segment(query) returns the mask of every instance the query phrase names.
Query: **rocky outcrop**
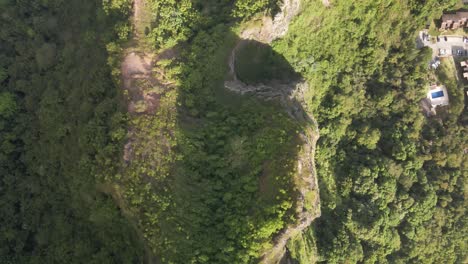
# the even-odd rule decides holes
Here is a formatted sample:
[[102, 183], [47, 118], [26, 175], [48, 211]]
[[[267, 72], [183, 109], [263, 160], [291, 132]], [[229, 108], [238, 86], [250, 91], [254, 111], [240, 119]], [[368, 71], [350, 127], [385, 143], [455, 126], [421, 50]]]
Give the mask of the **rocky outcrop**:
[[[275, 237], [273, 247], [264, 253], [261, 262], [266, 264], [277, 263], [288, 259], [283, 257], [287, 249], [286, 247], [288, 240], [297, 235], [310, 226], [313, 220], [320, 216], [321, 212], [320, 207], [319, 191], [315, 167], [314, 158], [315, 148], [319, 135], [317, 127], [312, 122], [311, 126], [301, 133], [302, 146], [297, 163], [295, 182], [300, 194], [296, 203], [296, 222], [288, 226]], [[314, 121], [309, 119], [309, 122]]]
[[273, 247], [263, 254], [261, 263], [279, 263], [286, 251], [286, 245], [289, 239], [301, 232], [310, 225], [315, 218], [319, 217], [321, 213], [320, 208], [319, 190], [318, 185], [314, 159], [315, 149], [316, 143], [319, 137], [318, 125], [314, 118], [304, 110], [305, 103], [303, 99], [304, 92], [309, 88], [306, 82], [301, 81], [288, 84], [272, 82], [267, 84], [251, 85], [247, 85], [236, 79], [236, 81], [227, 81], [224, 86], [231, 91], [243, 94], [251, 94], [256, 96], [265, 100], [278, 100], [291, 117], [302, 123], [307, 123], [305, 130], [301, 132], [300, 136], [302, 143], [301, 151], [298, 156], [295, 178], [295, 184], [300, 193], [297, 198], [295, 212], [296, 222], [288, 226], [279, 233], [274, 239]]
[[288, 84], [280, 83], [273, 81], [267, 84], [251, 85], [245, 84], [238, 80], [225, 81], [225, 87], [231, 91], [242, 94], [251, 94], [256, 96], [265, 100], [278, 100], [290, 116], [299, 122], [307, 124], [305, 130], [301, 132], [300, 136], [302, 143], [301, 151], [298, 156], [295, 179], [296, 186], [299, 191], [299, 195], [296, 202], [295, 215], [297, 219], [295, 223], [291, 224], [284, 229], [275, 237], [273, 247], [264, 253], [262, 257], [262, 263], [278, 263], [283, 257], [286, 251], [286, 245], [289, 239], [301, 232], [311, 224], [314, 219], [320, 216], [320, 208], [319, 191], [315, 167], [314, 156], [316, 143], [319, 137], [318, 125], [314, 118], [305, 110], [304, 93], [308, 88], [307, 83], [302, 81], [294, 82]]
[[240, 37], [243, 39], [249, 39], [258, 41], [264, 43], [270, 43], [274, 40], [284, 36], [287, 32], [290, 23], [293, 19], [300, 11], [300, 0], [284, 0], [280, 8], [280, 12], [277, 13], [274, 17], [266, 16], [262, 18], [262, 26], [254, 27], [247, 29], [242, 32]]
[[264, 100], [278, 100], [291, 117], [302, 123], [307, 123], [305, 130], [300, 134], [302, 145], [297, 164], [295, 182], [300, 195], [297, 199], [295, 211], [296, 221], [279, 232], [274, 239], [273, 246], [262, 254], [261, 263], [278, 263], [288, 261], [286, 254], [286, 245], [289, 239], [301, 232], [311, 224], [314, 219], [321, 215], [320, 206], [319, 191], [314, 159], [315, 148], [319, 135], [318, 125], [311, 113], [307, 113], [304, 98], [304, 94], [309, 88], [307, 83], [302, 80], [287, 83], [272, 80], [261, 84], [251, 85], [241, 82], [237, 76], [235, 70], [236, 57], [237, 53], [249, 40], [253, 40], [264, 43], [270, 43], [274, 40], [285, 35], [290, 22], [300, 12], [300, 0], [285, 0], [280, 12], [273, 18], [266, 17], [262, 19], [262, 25], [259, 27], [246, 29], [241, 34], [241, 39], [232, 51], [229, 61], [230, 74], [229, 79], [225, 83], [225, 88], [235, 93], [253, 95]]

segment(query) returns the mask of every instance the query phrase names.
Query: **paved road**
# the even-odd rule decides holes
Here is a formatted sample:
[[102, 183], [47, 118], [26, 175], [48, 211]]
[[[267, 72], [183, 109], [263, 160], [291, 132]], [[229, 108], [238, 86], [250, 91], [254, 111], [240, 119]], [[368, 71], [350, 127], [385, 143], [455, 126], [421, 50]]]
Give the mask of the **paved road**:
[[[425, 46], [430, 47], [433, 51], [433, 57], [437, 57], [458, 56], [468, 56], [468, 43], [464, 43], [463, 36], [442, 36], [444, 35], [439, 36], [439, 40], [433, 43], [433, 42], [426, 39], [428, 38], [423, 39], [423, 33], [425, 32], [420, 32], [418, 40], [418, 46], [420, 47]], [[461, 54], [457, 53], [460, 49]], [[442, 53], [440, 52], [442, 49]], [[444, 51], [445, 49], [445, 55]]]

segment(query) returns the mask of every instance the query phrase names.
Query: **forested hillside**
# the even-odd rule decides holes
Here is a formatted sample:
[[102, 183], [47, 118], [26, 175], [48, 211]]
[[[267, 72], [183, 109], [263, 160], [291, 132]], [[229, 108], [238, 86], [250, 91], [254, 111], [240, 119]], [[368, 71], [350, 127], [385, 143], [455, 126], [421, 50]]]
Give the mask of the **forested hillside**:
[[[153, 49], [168, 54], [180, 54], [156, 62], [155, 69], [158, 80], [150, 87], [135, 83], [144, 92], [157, 93], [158, 105], [153, 114], [130, 114], [129, 119], [132, 132], [129, 142], [129, 160], [121, 173], [108, 177], [112, 183], [125, 200], [155, 257], [164, 263], [256, 263], [267, 248], [271, 248], [273, 236], [287, 225], [295, 220], [294, 208], [297, 192], [294, 185], [296, 161], [299, 149], [299, 134], [302, 130], [302, 124], [290, 118], [277, 102], [264, 102], [253, 97], [242, 97], [224, 90], [224, 80], [228, 70], [227, 59], [239, 39], [233, 31], [236, 21], [240, 21], [236, 13], [237, 8], [248, 8], [246, 1], [238, 1], [234, 4], [200, 1], [146, 1], [147, 6], [154, 12], [153, 22], [147, 25], [146, 43], [152, 43]], [[257, 10], [268, 7], [267, 2], [250, 11], [242, 11], [243, 16], [250, 18]], [[174, 10], [181, 10], [176, 15], [166, 16]]]
[[[285, 56], [299, 72], [308, 79], [312, 87], [309, 93], [310, 109], [318, 119], [321, 135], [316, 153], [322, 206], [322, 215], [305, 234], [290, 243], [291, 255], [302, 263], [308, 263], [312, 260], [328, 263], [466, 263], [467, 241], [466, 188], [467, 182], [465, 149], [467, 144], [466, 127], [460, 122], [465, 114], [462, 104], [454, 103], [448, 108], [438, 110], [439, 116], [426, 119], [419, 108], [419, 100], [425, 97], [429, 76], [428, 62], [431, 58], [431, 50], [415, 50], [415, 33], [430, 19], [440, 16], [442, 10], [453, 6], [456, 1], [373, 1], [333, 1], [331, 7], [319, 7], [318, 1], [310, 1], [290, 28], [288, 36], [274, 44], [274, 49]], [[453, 101], [464, 101], [456, 83], [448, 83]], [[318, 256], [313, 254], [318, 249]]]
[[[303, 137], [312, 124], [292, 118], [278, 99], [264, 100], [252, 94], [240, 95], [227, 90], [224, 83], [229, 77], [229, 58], [240, 39], [239, 32], [262, 23], [262, 17], [278, 14], [281, 0], [137, 0], [142, 23], [132, 26], [132, 0], [0, 0], [0, 263], [258, 263], [282, 230], [299, 219], [294, 209], [299, 200], [297, 177]], [[432, 74], [428, 68], [431, 50], [415, 48], [415, 36], [428, 20], [439, 17], [444, 9], [453, 7], [458, 0], [419, 0], [301, 0], [301, 12], [293, 21], [286, 36], [269, 45], [252, 41], [240, 51], [235, 68], [240, 79], [249, 84], [300, 80], [306, 83], [305, 110], [317, 119], [321, 135], [315, 154], [323, 214], [306, 230], [289, 241], [286, 259], [293, 263], [465, 263], [467, 259], [467, 224], [466, 122], [459, 84], [449, 77], [445, 67]], [[132, 84], [139, 94], [133, 98], [122, 82], [120, 64], [127, 50], [136, 53], [155, 53], [149, 76]], [[433, 74], [445, 81], [453, 103], [434, 117], [426, 118], [419, 108], [419, 100], [425, 97], [428, 81]], [[143, 103], [149, 96], [153, 108], [149, 110]], [[132, 100], [139, 100], [133, 111], [129, 111]]]
[[106, 43], [117, 37], [113, 26], [119, 21], [125, 23], [128, 9], [117, 13], [105, 13], [99, 1], [8, 1], [0, 1], [0, 240], [0, 263], [140, 263], [144, 255], [142, 244], [134, 229], [122, 215], [111, 198], [97, 190], [95, 175], [104, 168], [104, 164], [98, 161], [109, 153], [119, 153], [119, 146], [112, 141], [112, 130], [119, 118], [119, 97], [107, 65]]

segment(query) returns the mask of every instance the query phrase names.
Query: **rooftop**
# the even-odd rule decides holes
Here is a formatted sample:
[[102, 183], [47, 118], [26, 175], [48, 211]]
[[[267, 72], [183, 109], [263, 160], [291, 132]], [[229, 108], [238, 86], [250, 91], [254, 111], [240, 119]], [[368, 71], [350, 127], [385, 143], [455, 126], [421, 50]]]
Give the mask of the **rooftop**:
[[449, 104], [449, 100], [447, 90], [445, 86], [441, 85], [441, 86], [434, 85], [432, 86], [431, 86], [427, 94], [427, 98], [429, 99], [432, 106], [433, 107], [440, 106], [444, 106]]
[[468, 12], [466, 11], [458, 11], [460, 12], [444, 14], [442, 17], [442, 22], [450, 21], [454, 21], [467, 20], [468, 18]]
[[468, 12], [466, 11], [458, 11], [460, 12], [452, 13], [448, 13], [443, 15], [441, 19], [441, 23], [440, 30], [452, 29], [456, 29], [465, 27], [467, 26], [468, 16]]

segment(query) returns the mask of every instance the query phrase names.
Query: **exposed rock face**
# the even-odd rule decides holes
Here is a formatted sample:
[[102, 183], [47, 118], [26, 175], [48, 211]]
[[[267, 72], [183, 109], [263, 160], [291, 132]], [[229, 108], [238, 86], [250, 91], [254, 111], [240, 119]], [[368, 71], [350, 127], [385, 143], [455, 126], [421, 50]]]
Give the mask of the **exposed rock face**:
[[274, 246], [264, 254], [261, 263], [280, 263], [280, 261], [287, 261], [284, 263], [293, 263], [290, 261], [288, 262], [288, 256], [283, 257], [286, 252], [286, 245], [289, 239], [299, 234], [310, 225], [315, 218], [319, 217], [321, 213], [320, 208], [319, 189], [316, 175], [314, 159], [315, 146], [319, 136], [315, 128], [309, 128], [300, 135], [303, 143], [299, 158], [297, 165], [297, 171], [296, 180], [300, 195], [297, 202], [296, 211], [296, 215], [297, 221], [287, 227], [282, 231], [278, 235], [274, 240]]
[[235, 72], [235, 67], [237, 51], [241, 48], [250, 40], [254, 40], [264, 43], [270, 43], [274, 40], [285, 35], [289, 24], [300, 11], [300, 0], [285, 0], [280, 12], [273, 18], [263, 18], [261, 27], [246, 29], [241, 34], [241, 39], [232, 52], [229, 61], [230, 73], [229, 79], [225, 83], [225, 89], [241, 94], [251, 94], [265, 100], [278, 100], [290, 116], [299, 122], [309, 124], [301, 134], [302, 146], [297, 163], [295, 182], [300, 194], [296, 204], [296, 222], [283, 229], [274, 239], [274, 246], [264, 253], [261, 259], [261, 263], [286, 263], [291, 262], [285, 254], [288, 240], [301, 232], [311, 224], [313, 220], [321, 215], [318, 184], [316, 174], [314, 156], [316, 143], [319, 137], [318, 125], [312, 115], [306, 111], [307, 107], [304, 101], [304, 93], [309, 88], [307, 83], [301, 80], [288, 83], [276, 81], [270, 81], [256, 85], [250, 85], [240, 81]]
[[297, 164], [295, 182], [300, 194], [297, 201], [295, 211], [297, 221], [287, 227], [278, 234], [274, 240], [274, 246], [265, 253], [262, 258], [262, 263], [278, 263], [282, 258], [286, 251], [286, 245], [289, 239], [301, 232], [310, 225], [315, 218], [319, 217], [321, 213], [320, 208], [319, 192], [314, 159], [315, 148], [319, 135], [318, 126], [314, 118], [304, 110], [303, 94], [308, 88], [307, 83], [301, 81], [287, 84], [272, 82], [267, 84], [251, 85], [245, 84], [238, 80], [225, 82], [225, 87], [230, 90], [242, 94], [252, 94], [265, 100], [278, 100], [290, 116], [299, 122], [308, 124], [304, 131], [300, 134], [302, 145]]
[[284, 36], [288, 32], [288, 27], [293, 18], [300, 12], [300, 0], [284, 0], [279, 12], [273, 17], [263, 17], [262, 22], [262, 26], [245, 30], [242, 32], [241, 37], [243, 39], [252, 39], [264, 43], [270, 43], [274, 40]]

